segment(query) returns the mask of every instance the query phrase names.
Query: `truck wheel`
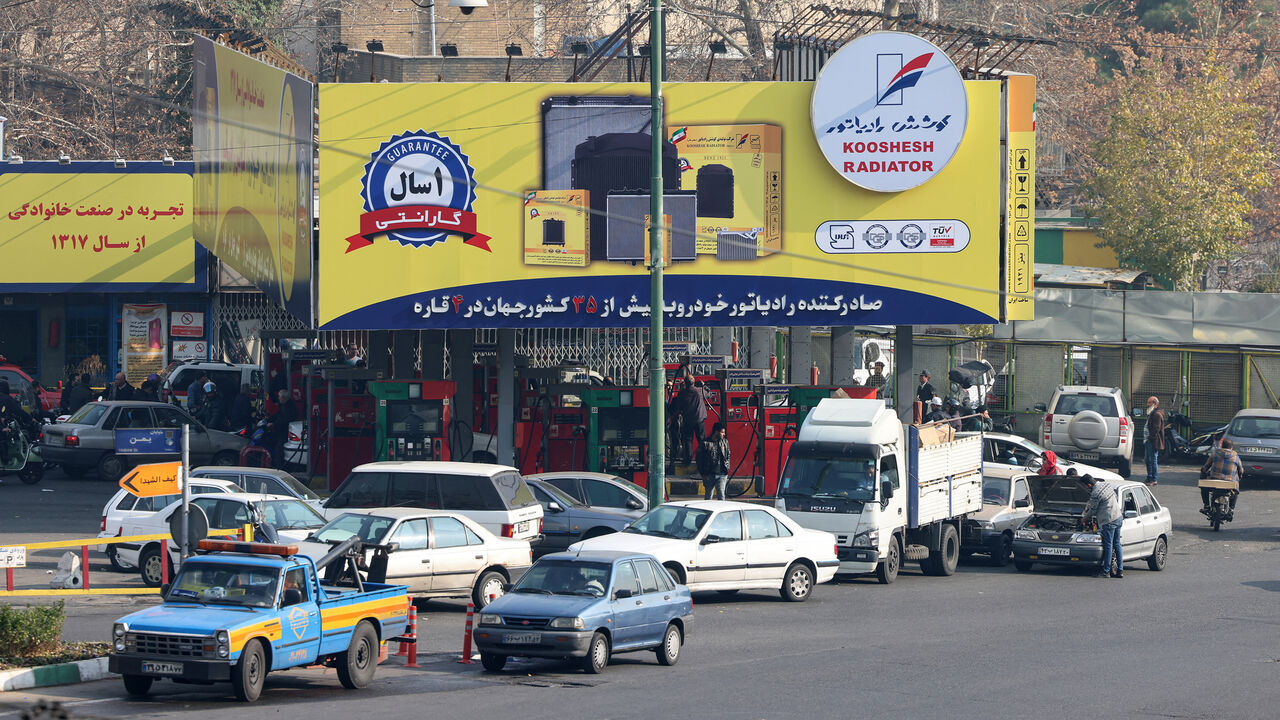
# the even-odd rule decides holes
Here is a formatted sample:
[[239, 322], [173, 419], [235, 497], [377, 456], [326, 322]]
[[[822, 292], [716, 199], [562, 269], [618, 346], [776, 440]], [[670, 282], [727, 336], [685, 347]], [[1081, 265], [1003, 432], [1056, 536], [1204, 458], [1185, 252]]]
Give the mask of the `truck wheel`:
[[882, 584], [890, 584], [895, 581], [899, 573], [901, 561], [901, 549], [899, 537], [894, 536], [891, 541], [890, 546], [887, 552], [885, 559], [880, 562], [876, 570], [876, 574], [878, 581]]
[[238, 699], [245, 702], [254, 702], [260, 697], [267, 672], [267, 666], [261, 640], [253, 639], [246, 644], [236, 665], [232, 668], [231, 679], [235, 694]]
[[993, 566], [1000, 567], [1004, 567], [1008, 565], [1012, 551], [1012, 540], [1010, 536], [1006, 534], [1005, 534], [991, 540], [989, 546], [990, 559]]
[[485, 670], [491, 672], [500, 672], [505, 666], [508, 660], [507, 656], [490, 653], [485, 653], [481, 652], [481, 663]]
[[675, 666], [679, 660], [683, 637], [681, 630], [673, 623], [669, 623], [663, 637], [662, 644], [655, 650], [659, 663], [664, 666]]
[[473, 590], [473, 601], [477, 610], [484, 608], [491, 602], [490, 595], [495, 599], [504, 595], [503, 586], [506, 582], [506, 578], [500, 573], [492, 570], [482, 573]]
[[340, 682], [346, 689], [362, 689], [370, 684], [375, 674], [378, 655], [378, 641], [376, 632], [368, 621], [361, 621], [354, 630], [348, 650], [338, 656], [337, 671]]
[[584, 671], [589, 674], [600, 674], [608, 665], [610, 654], [609, 642], [603, 633], [597, 632], [592, 637], [587, 654], [582, 660], [582, 666]]
[[144, 585], [148, 587], [160, 587], [163, 578], [161, 562], [169, 562], [169, 573], [171, 580], [173, 576], [172, 561], [166, 559], [162, 561], [160, 547], [154, 545], [144, 550], [139, 559], [139, 571]]
[[127, 694], [134, 697], [142, 697], [148, 695], [154, 680], [154, 678], [148, 676], [134, 675], [127, 674], [122, 676], [123, 683]]
[[921, 562], [922, 569], [926, 574], [934, 576], [948, 576], [954, 574], [958, 564], [959, 556], [959, 538], [954, 526], [949, 524], [944, 524], [941, 531], [940, 546], [939, 550], [931, 550], [927, 559]]
[[802, 562], [795, 562], [787, 569], [780, 592], [783, 599], [792, 602], [802, 602], [810, 596], [815, 582], [814, 575], [811, 569]]

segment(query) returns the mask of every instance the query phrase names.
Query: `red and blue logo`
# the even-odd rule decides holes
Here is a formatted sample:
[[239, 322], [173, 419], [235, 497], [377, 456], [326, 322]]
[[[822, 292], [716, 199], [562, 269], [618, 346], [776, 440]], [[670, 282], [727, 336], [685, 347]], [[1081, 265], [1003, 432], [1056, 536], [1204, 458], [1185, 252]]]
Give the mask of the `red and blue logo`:
[[[930, 52], [919, 55], [904, 64], [902, 54], [877, 54], [877, 80], [883, 79], [887, 73], [893, 73], [886, 81], [878, 85], [884, 89], [880, 92], [876, 105], [899, 105], [903, 104], [902, 91], [915, 86], [923, 75], [934, 53]], [[893, 71], [896, 64], [896, 72]]]

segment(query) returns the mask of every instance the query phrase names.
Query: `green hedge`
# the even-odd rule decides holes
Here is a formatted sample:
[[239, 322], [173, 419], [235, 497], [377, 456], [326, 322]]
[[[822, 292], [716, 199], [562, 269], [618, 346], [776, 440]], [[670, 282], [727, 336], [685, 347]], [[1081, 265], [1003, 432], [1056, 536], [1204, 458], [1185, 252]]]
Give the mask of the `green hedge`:
[[17, 608], [7, 604], [0, 605], [0, 657], [16, 657], [53, 652], [60, 646], [64, 617], [64, 603], [60, 601], [55, 604]]

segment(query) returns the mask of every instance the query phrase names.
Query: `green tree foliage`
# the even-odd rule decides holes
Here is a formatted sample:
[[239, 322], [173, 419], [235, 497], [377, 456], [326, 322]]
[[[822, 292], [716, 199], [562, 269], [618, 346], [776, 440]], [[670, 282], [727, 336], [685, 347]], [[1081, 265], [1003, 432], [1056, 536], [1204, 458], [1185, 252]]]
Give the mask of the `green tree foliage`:
[[1221, 65], [1210, 60], [1198, 66], [1180, 69], [1153, 61], [1118, 79], [1120, 90], [1105, 134], [1094, 149], [1095, 169], [1083, 187], [1092, 213], [1101, 220], [1101, 246], [1112, 248], [1124, 266], [1147, 270], [1172, 283], [1176, 289], [1191, 289], [1206, 263], [1231, 256], [1252, 229], [1246, 217], [1253, 209], [1251, 195], [1271, 184], [1272, 151], [1260, 141], [1258, 128], [1263, 110], [1247, 100], [1251, 87], [1239, 81]]

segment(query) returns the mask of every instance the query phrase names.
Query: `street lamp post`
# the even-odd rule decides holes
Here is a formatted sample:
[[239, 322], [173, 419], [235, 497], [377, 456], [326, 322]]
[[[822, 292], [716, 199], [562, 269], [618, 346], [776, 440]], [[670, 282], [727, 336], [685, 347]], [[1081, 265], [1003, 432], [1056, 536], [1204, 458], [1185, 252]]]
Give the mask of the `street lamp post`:
[[650, 303], [649, 389], [650, 401], [648, 494], [650, 507], [656, 507], [663, 502], [665, 486], [665, 408], [664, 396], [665, 375], [663, 351], [664, 307], [663, 274], [664, 253], [662, 152], [664, 135], [662, 93], [663, 59], [665, 42], [663, 37], [662, 0], [651, 0], [650, 22], [651, 152], [650, 220], [649, 225], [651, 298]]

